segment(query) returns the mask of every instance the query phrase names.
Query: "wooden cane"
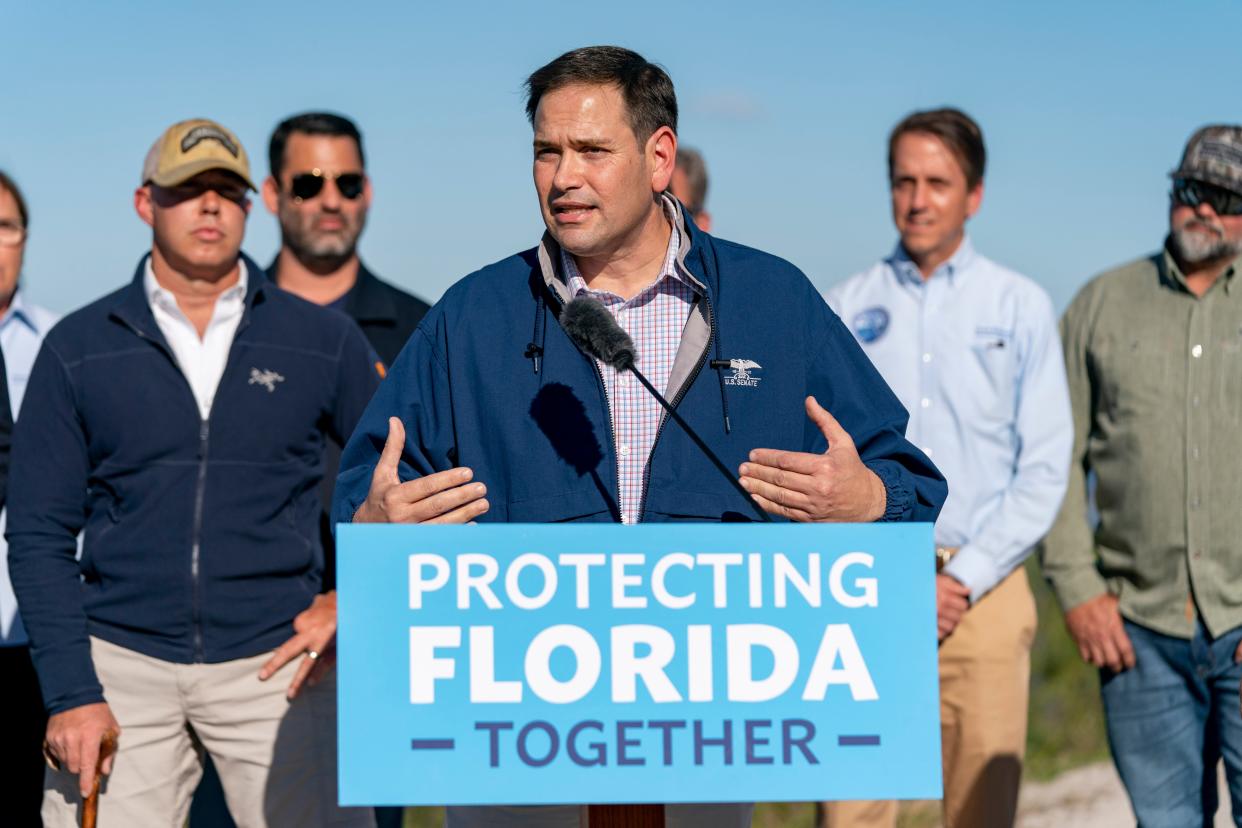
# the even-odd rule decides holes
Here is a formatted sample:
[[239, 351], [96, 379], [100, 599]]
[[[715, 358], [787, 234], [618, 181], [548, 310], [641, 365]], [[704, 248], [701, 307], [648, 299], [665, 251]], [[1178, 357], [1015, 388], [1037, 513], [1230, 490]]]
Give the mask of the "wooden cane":
[[90, 795], [84, 800], [82, 811], [82, 828], [96, 828], [102, 771], [102, 766], [106, 758], [115, 752], [117, 744], [117, 734], [113, 731], [108, 731], [102, 736], [99, 756]]
[[588, 807], [587, 828], [664, 828], [664, 807], [659, 804], [641, 804], [639, 805], [592, 805]]
[[[82, 815], [82, 828], [96, 828], [102, 770], [102, 766], [105, 759], [116, 751], [118, 734], [115, 730], [108, 730], [101, 738], [100, 753], [97, 761], [91, 793], [83, 800]], [[46, 764], [55, 771], [63, 770], [61, 763], [52, 752], [46, 739], [43, 744], [43, 753]]]

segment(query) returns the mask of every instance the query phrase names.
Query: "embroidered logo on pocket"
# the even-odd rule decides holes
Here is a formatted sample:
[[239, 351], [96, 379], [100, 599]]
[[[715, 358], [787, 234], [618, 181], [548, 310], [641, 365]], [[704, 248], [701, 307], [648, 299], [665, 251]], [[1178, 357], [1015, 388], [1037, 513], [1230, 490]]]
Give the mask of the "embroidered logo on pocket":
[[988, 326], [977, 326], [975, 347], [991, 350], [998, 350], [1008, 348], [1014, 332], [1004, 328]]
[[756, 370], [761, 370], [762, 366], [753, 360], [745, 359], [729, 359], [729, 366], [733, 373], [724, 377], [725, 384], [733, 386], [756, 387], [760, 384], [761, 378], [754, 376], [752, 372]]

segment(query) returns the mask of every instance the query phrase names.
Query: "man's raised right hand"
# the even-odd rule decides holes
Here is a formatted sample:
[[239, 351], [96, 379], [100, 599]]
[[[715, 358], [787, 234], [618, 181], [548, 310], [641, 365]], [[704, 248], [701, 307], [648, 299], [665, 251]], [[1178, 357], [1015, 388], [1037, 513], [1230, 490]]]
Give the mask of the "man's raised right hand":
[[58, 761], [60, 768], [79, 775], [79, 790], [84, 799], [89, 796], [93, 788], [97, 768], [104, 775], [111, 773], [114, 753], [107, 754], [100, 763], [101, 744], [105, 735], [111, 732], [116, 738], [120, 733], [120, 727], [106, 703], [100, 702], [75, 707], [49, 717], [46, 733], [47, 750]]
[[1071, 608], [1065, 615], [1067, 629], [1077, 645], [1083, 660], [1097, 667], [1107, 667], [1114, 672], [1120, 672], [1135, 667], [1136, 659], [1132, 644], [1124, 628], [1121, 615], [1118, 608], [1119, 600], [1115, 595], [1105, 593]]
[[473, 472], [469, 467], [458, 467], [405, 482], [400, 481], [399, 464], [405, 441], [405, 430], [400, 418], [390, 416], [388, 436], [375, 469], [367, 498], [352, 517], [354, 523], [468, 523], [489, 509], [484, 483], [472, 482]]

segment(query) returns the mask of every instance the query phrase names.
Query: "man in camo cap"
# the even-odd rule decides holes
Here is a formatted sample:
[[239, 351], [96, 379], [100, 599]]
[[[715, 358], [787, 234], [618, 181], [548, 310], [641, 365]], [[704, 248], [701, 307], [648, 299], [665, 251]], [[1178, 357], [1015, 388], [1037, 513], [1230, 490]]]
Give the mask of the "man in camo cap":
[[[1096, 277], [1079, 293], [1061, 321], [1075, 432], [1068, 493], [1042, 551], [1044, 570], [1065, 612], [1066, 624], [1084, 659], [1099, 668], [1110, 746], [1140, 825], [1210, 825], [1217, 806], [1216, 767], [1223, 757], [1236, 815], [1242, 802], [1242, 717], [1239, 712], [1239, 681], [1242, 677], [1242, 511], [1238, 508], [1237, 477], [1242, 464], [1242, 236], [1242, 125], [1203, 127], [1193, 135], [1172, 178], [1169, 234], [1161, 251]], [[1086, 478], [1095, 472], [1099, 523], [1093, 529], [1086, 518]]]

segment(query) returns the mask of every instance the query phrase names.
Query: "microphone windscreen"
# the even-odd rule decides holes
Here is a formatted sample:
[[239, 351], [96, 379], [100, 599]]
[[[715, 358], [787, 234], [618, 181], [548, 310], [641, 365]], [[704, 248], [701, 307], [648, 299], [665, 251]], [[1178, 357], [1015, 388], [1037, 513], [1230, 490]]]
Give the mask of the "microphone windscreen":
[[635, 360], [635, 351], [632, 339], [618, 324], [606, 308], [597, 299], [581, 296], [570, 301], [560, 315], [561, 326], [575, 343], [588, 354], [620, 371], [632, 367]]

